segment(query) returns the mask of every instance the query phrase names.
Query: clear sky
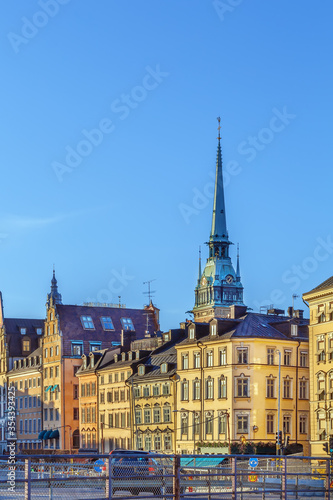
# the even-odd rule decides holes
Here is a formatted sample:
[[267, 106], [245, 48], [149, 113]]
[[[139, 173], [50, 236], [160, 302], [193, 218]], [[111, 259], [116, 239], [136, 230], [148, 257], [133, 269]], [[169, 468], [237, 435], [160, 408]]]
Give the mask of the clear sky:
[[[332, 30], [333, 2], [325, 0], [317, 4], [308, 0], [167, 0], [39, 0], [18, 0], [2, 3], [0, 21], [2, 75], [1, 79], [0, 160], [1, 169], [0, 248], [0, 285], [7, 317], [43, 317], [54, 263], [59, 286], [65, 304], [81, 304], [87, 301], [118, 302], [118, 294], [128, 307], [142, 307], [145, 301], [143, 281], [153, 280], [154, 301], [161, 310], [161, 328], [176, 328], [194, 304], [199, 244], [206, 259], [212, 208], [212, 180], [216, 159], [217, 116], [221, 116], [227, 223], [231, 241], [240, 244], [242, 279], [246, 304], [257, 312], [264, 303], [287, 309], [294, 294], [300, 295], [333, 274], [332, 179]], [[294, 307], [303, 308], [302, 299], [297, 298]]]

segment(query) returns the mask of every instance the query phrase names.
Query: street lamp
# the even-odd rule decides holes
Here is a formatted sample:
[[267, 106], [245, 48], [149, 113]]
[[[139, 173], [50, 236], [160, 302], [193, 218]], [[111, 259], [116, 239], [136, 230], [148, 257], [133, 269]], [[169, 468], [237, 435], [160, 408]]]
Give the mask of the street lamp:
[[279, 358], [278, 382], [278, 411], [277, 432], [278, 439], [277, 446], [277, 455], [280, 455], [280, 450], [281, 446], [280, 439], [280, 414], [281, 396], [280, 398], [281, 392], [281, 353], [279, 349], [278, 348], [275, 352], [278, 354]]

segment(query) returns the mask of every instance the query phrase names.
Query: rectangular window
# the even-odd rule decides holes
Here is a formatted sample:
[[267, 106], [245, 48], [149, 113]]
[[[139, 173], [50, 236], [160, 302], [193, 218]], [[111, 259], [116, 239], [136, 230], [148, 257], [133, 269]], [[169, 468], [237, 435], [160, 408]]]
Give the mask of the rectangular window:
[[171, 435], [169, 434], [164, 434], [164, 450], [166, 451], [170, 451], [172, 450], [172, 446]]
[[156, 385], [153, 386], [153, 396], [159, 396], [160, 394], [160, 386], [156, 384]]
[[49, 412], [49, 420], [52, 421], [53, 421], [54, 412], [52, 407], [51, 409], [50, 407]]
[[147, 408], [145, 408], [144, 411], [144, 423], [146, 424], [150, 424], [151, 422], [151, 410]]
[[307, 381], [305, 380], [300, 380], [299, 383], [299, 399], [307, 399]]
[[219, 398], [226, 398], [227, 396], [227, 381], [226, 377], [221, 377], [219, 380]]
[[87, 383], [86, 386], [86, 396], [89, 397], [90, 397], [90, 387], [91, 389], [90, 383]]
[[209, 413], [208, 412], [205, 416], [205, 426], [206, 434], [212, 434], [213, 432], [213, 416]]
[[193, 383], [193, 399], [196, 400], [200, 400], [201, 396], [200, 384], [200, 380], [195, 380]]
[[221, 366], [225, 366], [227, 363], [227, 352], [226, 348], [224, 348], [219, 351], [220, 364]]
[[267, 364], [270, 365], [274, 365], [274, 348], [267, 348]]
[[247, 364], [248, 362], [248, 348], [246, 347], [240, 347], [242, 348], [237, 348], [237, 364]]
[[307, 432], [307, 417], [303, 415], [300, 416], [299, 425], [299, 430], [300, 434], [306, 434]]
[[283, 433], [286, 434], [290, 434], [291, 432], [291, 417], [286, 415], [284, 415], [283, 418]]
[[164, 423], [167, 423], [171, 421], [171, 408], [166, 406], [163, 409], [163, 419]]
[[32, 419], [29, 419], [29, 434], [32, 434]]
[[[76, 400], [79, 398], [79, 385], [75, 384], [73, 386], [73, 399]], [[81, 388], [84, 387], [84, 384], [82, 384]]]
[[181, 435], [187, 435], [188, 431], [188, 415], [186, 414], [181, 414]]
[[19, 425], [19, 430], [20, 434], [23, 434], [23, 420], [20, 420]]
[[227, 416], [223, 414], [220, 414], [218, 418], [218, 430], [219, 434], [223, 434], [226, 435], [227, 431]]
[[195, 352], [194, 355], [194, 368], [200, 368], [201, 364], [201, 359], [200, 352]]
[[91, 316], [81, 316], [81, 322], [84, 329], [94, 329], [94, 324]]
[[235, 379], [237, 380], [236, 389], [236, 397], [248, 397], [249, 395], [249, 387], [248, 383], [249, 379], [244, 377], [242, 377]]
[[292, 351], [290, 350], [285, 349], [284, 352], [284, 365], [286, 366], [290, 366], [291, 364], [291, 357]]
[[300, 354], [300, 366], [303, 367], [308, 367], [308, 352], [306, 351], [301, 351]]
[[102, 392], [100, 392], [100, 403], [104, 404], [105, 402], [105, 395], [104, 391]]
[[184, 354], [183, 354], [181, 358], [182, 360], [182, 361], [181, 365], [183, 370], [187, 370], [189, 367], [189, 362], [188, 364], [189, 359], [188, 357], [188, 353]]
[[114, 330], [114, 326], [111, 317], [101, 317], [101, 321], [103, 329], [104, 330]]
[[28, 432], [28, 421], [26, 418], [24, 422], [24, 426], [25, 434], [29, 433]]
[[135, 423], [139, 425], [142, 423], [142, 413], [141, 409], [136, 409], [135, 412]]
[[35, 409], [37, 404], [37, 400], [36, 396], [33, 396], [33, 406]]
[[113, 426], [113, 415], [111, 412], [108, 416], [108, 424], [111, 429]]
[[122, 324], [123, 330], [129, 330], [134, 331], [134, 326], [132, 320], [129, 318], [121, 318], [121, 322]]
[[73, 408], [73, 420], [79, 420], [79, 408]]
[[206, 380], [206, 399], [213, 399], [214, 397], [214, 380], [210, 378], [209, 378], [207, 379]]
[[268, 434], [272, 434], [274, 431], [274, 415], [270, 415], [269, 413], [266, 418], [266, 430]]
[[170, 387], [169, 383], [164, 383], [162, 387], [163, 391], [162, 390], [163, 395], [169, 395], [170, 393]]
[[206, 361], [207, 367], [213, 367], [213, 351], [208, 351], [206, 356]]
[[58, 421], [59, 421], [59, 410], [57, 407], [55, 410], [55, 420]]
[[33, 419], [33, 433], [36, 434], [37, 430], [36, 419]]
[[82, 356], [83, 352], [83, 345], [78, 343], [73, 343], [72, 341], [72, 355], [75, 356]]
[[248, 433], [248, 416], [246, 415], [238, 415], [237, 418], [237, 433]]
[[181, 400], [184, 401], [188, 401], [189, 397], [188, 385], [188, 381], [182, 381], [181, 384]]
[[143, 397], [149, 397], [150, 395], [150, 387], [148, 386], [144, 386], [143, 389]]
[[275, 394], [274, 395], [275, 381], [273, 378], [267, 378], [266, 381], [266, 397], [269, 398], [274, 398]]
[[291, 398], [291, 380], [288, 379], [284, 379], [283, 382], [283, 398]]
[[97, 351], [101, 349], [101, 343], [91, 343], [89, 344], [90, 348], [90, 352]]
[[161, 409], [158, 407], [157, 407], [153, 409], [153, 413], [154, 423], [160, 423], [161, 421]]

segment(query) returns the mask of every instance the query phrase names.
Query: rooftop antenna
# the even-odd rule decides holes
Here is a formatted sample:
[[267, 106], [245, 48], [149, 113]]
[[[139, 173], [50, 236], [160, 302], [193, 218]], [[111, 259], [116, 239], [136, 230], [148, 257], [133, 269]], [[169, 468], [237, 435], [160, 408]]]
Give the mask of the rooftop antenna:
[[121, 308], [121, 297], [119, 294], [118, 298], [119, 302], [119, 308]]
[[154, 280], [149, 280], [145, 282], [143, 282], [144, 286], [146, 283], [148, 286], [148, 291], [142, 293], [148, 296], [149, 305], [152, 301], [152, 298], [155, 291], [151, 290], [151, 283], [154, 281], [156, 281], [156, 279], [152, 279]]
[[294, 311], [294, 300], [300, 296], [296, 294], [293, 294], [292, 297], [292, 307]]

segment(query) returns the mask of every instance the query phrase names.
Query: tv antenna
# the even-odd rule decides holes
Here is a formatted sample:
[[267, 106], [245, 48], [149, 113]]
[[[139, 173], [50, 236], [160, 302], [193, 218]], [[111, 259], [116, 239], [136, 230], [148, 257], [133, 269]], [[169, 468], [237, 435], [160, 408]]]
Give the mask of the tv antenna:
[[152, 279], [142, 283], [145, 285], [145, 283], [148, 287], [148, 291], [142, 293], [148, 296], [149, 305], [151, 303], [153, 295], [156, 292], [152, 290], [151, 289], [151, 283], [154, 281], [156, 281], [156, 279]]
[[300, 296], [296, 294], [293, 294], [292, 297], [292, 307], [294, 311], [294, 303], [295, 299], [296, 299]]

